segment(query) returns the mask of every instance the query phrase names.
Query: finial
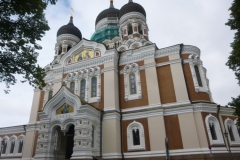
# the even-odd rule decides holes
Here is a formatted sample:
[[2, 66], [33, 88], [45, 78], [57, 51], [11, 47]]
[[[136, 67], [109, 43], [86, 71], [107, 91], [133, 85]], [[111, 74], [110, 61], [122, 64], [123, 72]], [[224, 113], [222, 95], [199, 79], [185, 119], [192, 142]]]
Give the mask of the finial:
[[70, 19], [69, 23], [73, 24], [73, 16], [70, 16]]
[[131, 0], [129, 0], [129, 3], [133, 3], [133, 1]]
[[114, 8], [113, 1], [114, 0], [110, 0], [110, 7], [108, 8]]
[[71, 6], [71, 18], [73, 16], [74, 10]]

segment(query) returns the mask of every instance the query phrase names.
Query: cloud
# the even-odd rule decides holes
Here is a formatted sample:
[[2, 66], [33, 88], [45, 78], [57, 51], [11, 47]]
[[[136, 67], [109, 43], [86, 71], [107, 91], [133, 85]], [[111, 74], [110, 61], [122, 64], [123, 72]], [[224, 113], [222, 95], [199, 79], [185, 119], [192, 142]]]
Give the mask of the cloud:
[[[224, 105], [231, 101], [231, 97], [236, 97], [239, 93], [239, 88], [233, 72], [225, 65], [228, 56], [231, 51], [230, 44], [233, 40], [234, 33], [229, 27], [225, 25], [229, 17], [229, 8], [233, 0], [225, 1], [214, 0], [206, 1], [193, 0], [189, 1], [163, 0], [134, 0], [145, 8], [147, 15], [147, 21], [149, 28], [150, 40], [155, 43], [160, 48], [162, 48], [182, 43], [199, 47], [201, 50], [201, 58], [203, 65], [207, 70], [207, 76], [210, 81], [210, 86], [214, 101], [219, 104]], [[91, 1], [79, 0], [59, 0], [56, 5], [49, 5], [45, 13], [51, 30], [49, 30], [39, 43], [43, 47], [38, 58], [38, 63], [43, 67], [50, 63], [54, 57], [54, 48], [56, 41], [56, 34], [59, 28], [69, 22], [70, 12], [70, 8], [73, 7], [75, 11], [74, 15], [74, 23], [81, 31], [83, 36], [89, 40], [95, 29], [95, 21], [98, 14], [103, 10], [109, 8], [109, 1], [89, 0]], [[0, 99], [1, 103], [0, 122], [0, 127], [17, 125], [28, 123], [32, 103], [33, 93], [33, 88], [26, 83], [23, 84], [18, 82], [15, 86], [11, 86], [11, 93], [7, 95], [3, 93], [4, 83], [0, 84]], [[114, 7], [119, 9], [129, 0], [114, 1]]]

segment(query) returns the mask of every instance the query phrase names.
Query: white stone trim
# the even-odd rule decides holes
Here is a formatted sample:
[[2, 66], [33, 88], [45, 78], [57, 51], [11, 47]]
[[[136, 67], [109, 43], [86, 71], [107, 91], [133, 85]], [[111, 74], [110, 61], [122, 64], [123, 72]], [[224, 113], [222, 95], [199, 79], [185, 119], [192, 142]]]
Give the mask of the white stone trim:
[[[138, 64], [134, 63], [133, 64], [127, 65], [124, 67], [124, 81], [125, 97], [125, 101], [140, 99], [142, 98], [141, 80], [140, 76], [140, 72]], [[129, 76], [130, 74], [134, 74], [135, 76], [136, 92], [136, 94], [131, 95], [130, 92], [130, 83]]]
[[145, 22], [146, 22], [146, 18], [142, 13], [136, 12], [129, 12], [131, 13], [124, 14], [120, 19], [119, 24], [123, 24], [126, 20], [133, 19], [139, 19]]
[[[145, 150], [146, 148], [145, 143], [145, 139], [144, 128], [142, 124], [138, 122], [134, 121], [135, 122], [130, 123], [127, 128], [127, 141], [128, 151], [141, 150]], [[132, 131], [136, 129], [140, 130], [139, 131], [140, 145], [134, 145], [133, 142], [133, 136]]]
[[[102, 101], [101, 100], [101, 70], [99, 67], [95, 67], [95, 68], [84, 69], [77, 72], [71, 73], [68, 74], [66, 78], [63, 79], [63, 80], [67, 85], [68, 88], [70, 88], [70, 84], [71, 82], [75, 82], [75, 89], [74, 94], [80, 96], [80, 90], [81, 84], [80, 83], [82, 79], [84, 79], [86, 80], [85, 93], [85, 101], [89, 103], [98, 102]], [[95, 97], [91, 97], [91, 79], [94, 77], [98, 78], [97, 79], [97, 96]]]
[[[228, 139], [231, 147], [232, 146], [240, 146], [240, 139], [237, 128], [233, 120], [232, 120], [228, 118], [224, 121], [224, 123], [226, 131], [228, 134]], [[229, 131], [228, 130], [228, 126], [231, 126], [232, 128], [232, 130], [235, 141], [232, 141], [230, 135]]]
[[[207, 117], [206, 115], [205, 122], [205, 123], [209, 139], [211, 145], [213, 146], [224, 145], [224, 141], [223, 138], [222, 133], [219, 122], [217, 118], [210, 114]], [[214, 124], [216, 136], [217, 138], [217, 140], [213, 140], [210, 129], [209, 124], [210, 123]]]

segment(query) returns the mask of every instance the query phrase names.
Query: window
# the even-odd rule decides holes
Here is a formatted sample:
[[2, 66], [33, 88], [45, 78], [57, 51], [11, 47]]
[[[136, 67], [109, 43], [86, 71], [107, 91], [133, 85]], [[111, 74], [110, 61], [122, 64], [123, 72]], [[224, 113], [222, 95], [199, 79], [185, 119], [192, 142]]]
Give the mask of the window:
[[140, 24], [138, 24], [138, 30], [139, 34], [143, 34], [142, 31], [142, 25]]
[[217, 137], [214, 123], [213, 121], [209, 121], [209, 126], [211, 134], [213, 140], [217, 140]]
[[86, 81], [85, 79], [82, 79], [80, 83], [80, 97], [84, 99], [85, 97]]
[[140, 145], [140, 140], [139, 129], [132, 129], [133, 143], [134, 146], [139, 145]]
[[142, 98], [141, 85], [140, 73], [139, 66], [135, 63], [128, 65], [125, 66], [123, 71], [124, 73], [124, 77], [125, 97], [125, 101], [133, 100], [137, 99], [141, 99]]
[[70, 45], [68, 45], [67, 49], [67, 53], [72, 47]]
[[228, 138], [231, 146], [238, 145], [240, 145], [240, 140], [239, 133], [237, 127], [233, 121], [231, 119], [227, 118], [225, 121], [225, 129], [227, 130], [228, 134]]
[[18, 153], [22, 153], [23, 145], [23, 140], [20, 140], [19, 142]]
[[74, 94], [75, 86], [75, 82], [71, 82], [70, 84], [70, 88], [71, 92], [73, 92]]
[[53, 95], [53, 91], [51, 91], [53, 90], [49, 91], [48, 98], [49, 101], [51, 99]]
[[95, 77], [94, 76], [91, 80], [91, 97], [96, 97], [97, 95], [97, 78]]
[[211, 145], [215, 146], [220, 145], [224, 145], [224, 143], [220, 127], [218, 120], [218, 119], [210, 114], [207, 117], [206, 115], [205, 122], [206, 126], [209, 139]]
[[92, 125], [92, 142], [91, 147], [94, 148], [94, 127]]
[[59, 46], [58, 54], [59, 56], [62, 52], [62, 48], [63, 47]]
[[127, 138], [128, 146], [128, 151], [140, 150], [144, 150], [146, 149], [145, 144], [145, 138], [143, 125], [140, 123], [135, 121], [130, 124], [129, 125], [127, 128], [127, 134], [128, 140]]
[[5, 137], [2, 141], [2, 146], [3, 144], [2, 149], [2, 154], [6, 154], [7, 144], [7, 139]]
[[129, 76], [129, 81], [130, 89], [130, 93], [131, 95], [136, 94], [136, 80], [134, 72], [133, 74], [132, 72]]
[[12, 154], [14, 152], [15, 142], [16, 141], [12, 141], [11, 143], [10, 154]]
[[200, 74], [198, 66], [195, 65], [194, 67], [197, 79], [198, 83], [198, 84], [201, 88], [203, 86], [202, 83]]
[[234, 134], [233, 133], [232, 126], [230, 125], [228, 125], [228, 130], [231, 141], [235, 141]]
[[131, 24], [128, 24], [128, 35], [131, 35], [133, 33], [133, 29]]

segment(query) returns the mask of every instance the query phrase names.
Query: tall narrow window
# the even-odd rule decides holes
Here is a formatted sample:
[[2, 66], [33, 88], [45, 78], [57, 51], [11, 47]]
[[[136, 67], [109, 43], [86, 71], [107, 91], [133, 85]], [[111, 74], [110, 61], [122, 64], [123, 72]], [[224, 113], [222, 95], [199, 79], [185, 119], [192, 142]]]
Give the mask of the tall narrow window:
[[198, 85], [202, 87], [203, 86], [202, 83], [200, 74], [198, 66], [195, 65], [194, 67], [197, 78], [198, 82]]
[[237, 128], [239, 136], [240, 138], [240, 127], [238, 125]]
[[67, 52], [73, 47], [69, 46], [67, 48]]
[[132, 134], [133, 138], [133, 145], [140, 145], [140, 140], [139, 129], [133, 129], [132, 132], [133, 136]]
[[2, 154], [5, 154], [6, 153], [7, 143], [4, 139], [3, 142]]
[[19, 144], [18, 153], [22, 153], [23, 145], [23, 140], [20, 140]]
[[144, 34], [142, 32], [142, 28], [141, 24], [138, 24], [138, 30], [139, 34]]
[[91, 97], [96, 97], [97, 95], [97, 78], [95, 77], [94, 76], [91, 80]]
[[131, 35], [133, 33], [133, 29], [131, 24], [128, 24], [128, 35]]
[[94, 148], [94, 127], [92, 125], [92, 148]]
[[129, 76], [130, 92], [131, 95], [136, 94], [136, 80], [134, 72], [133, 74], [132, 72]]
[[228, 130], [231, 141], [235, 141], [234, 134], [233, 133], [232, 126], [230, 125], [228, 125]]
[[214, 123], [211, 123], [210, 121], [209, 126], [211, 134], [213, 140], [217, 140], [217, 137], [215, 129]]
[[53, 91], [51, 91], [53, 90], [49, 91], [48, 98], [49, 101], [51, 99], [53, 95]]
[[70, 85], [70, 89], [74, 94], [75, 86], [75, 82], [71, 82]]
[[12, 141], [11, 143], [10, 154], [12, 154], [14, 152], [15, 142], [16, 141]]
[[81, 80], [80, 89], [80, 97], [84, 99], [85, 97], [85, 92], [86, 80], [84, 79]]

